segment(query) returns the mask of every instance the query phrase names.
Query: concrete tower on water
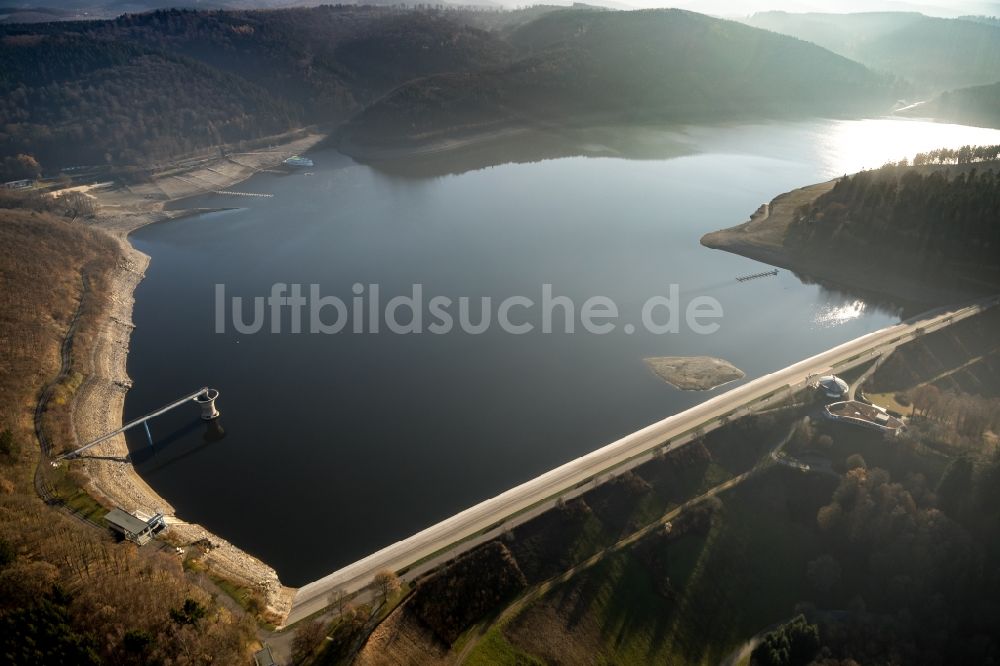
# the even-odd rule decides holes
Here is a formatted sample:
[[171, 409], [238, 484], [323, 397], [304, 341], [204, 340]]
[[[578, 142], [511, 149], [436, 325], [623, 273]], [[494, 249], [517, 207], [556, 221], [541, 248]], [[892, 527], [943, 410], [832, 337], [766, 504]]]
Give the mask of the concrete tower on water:
[[208, 388], [195, 397], [194, 401], [201, 405], [202, 410], [201, 417], [204, 420], [209, 421], [221, 416], [215, 405], [215, 401], [219, 396], [219, 390]]

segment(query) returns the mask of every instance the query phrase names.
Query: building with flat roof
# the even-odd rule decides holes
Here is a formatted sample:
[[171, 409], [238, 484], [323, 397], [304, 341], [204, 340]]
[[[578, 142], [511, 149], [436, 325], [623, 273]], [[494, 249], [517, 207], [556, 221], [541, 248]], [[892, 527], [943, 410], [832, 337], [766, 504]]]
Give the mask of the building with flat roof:
[[166, 526], [162, 514], [158, 513], [148, 520], [144, 520], [115, 507], [104, 517], [111, 530], [126, 539], [140, 545], [147, 543], [153, 538], [154, 534]]
[[254, 653], [255, 666], [277, 666], [277, 662], [275, 661], [270, 648], [266, 643], [262, 649]]
[[879, 406], [858, 401], [845, 401], [832, 403], [825, 406], [824, 410], [827, 417], [833, 420], [856, 424], [873, 429], [894, 434], [898, 434], [905, 425], [901, 420], [888, 414], [887, 410]]

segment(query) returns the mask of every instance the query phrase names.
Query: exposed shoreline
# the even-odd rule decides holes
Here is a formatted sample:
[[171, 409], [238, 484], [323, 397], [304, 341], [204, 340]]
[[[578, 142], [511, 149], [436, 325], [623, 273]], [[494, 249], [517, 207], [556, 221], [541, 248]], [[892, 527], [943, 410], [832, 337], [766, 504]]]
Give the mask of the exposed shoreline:
[[[339, 151], [363, 163], [377, 163], [382, 161], [416, 159], [459, 151], [536, 133], [554, 135], [576, 132], [587, 132], [602, 128], [683, 128], [689, 126], [725, 126], [734, 124], [780, 122], [813, 119], [816, 115], [809, 113], [752, 112], [734, 115], [730, 113], [689, 112], [680, 113], [675, 110], [639, 113], [634, 109], [611, 111], [595, 111], [548, 118], [532, 117], [516, 114], [464, 125], [449, 125], [416, 133], [399, 132], [392, 128], [382, 131], [352, 121], [342, 126], [330, 138]], [[854, 118], [867, 117], [853, 114], [833, 115], [828, 118]]]
[[[192, 214], [190, 210], [164, 211], [165, 204], [184, 198], [233, 186], [297, 153], [303, 152], [320, 142], [325, 135], [311, 133], [265, 151], [237, 154], [204, 162], [188, 170], [154, 176], [152, 182], [97, 194], [99, 208], [94, 226], [106, 232], [116, 240], [122, 252], [122, 260], [111, 276], [110, 295], [104, 309], [103, 321], [94, 344], [90, 374], [75, 396], [72, 411], [73, 428], [80, 443], [122, 426], [125, 396], [132, 382], [127, 373], [127, 357], [132, 329], [134, 291], [143, 278], [151, 258], [134, 248], [127, 237], [131, 232], [149, 224], [180, 218]], [[293, 590], [282, 585], [273, 568], [199, 525], [187, 522], [175, 515], [175, 509], [142, 479], [128, 460], [128, 449], [124, 437], [119, 435], [93, 448], [83, 463], [88, 478], [87, 491], [105, 501], [129, 511], [159, 512], [165, 513], [172, 534], [181, 542], [190, 543], [205, 539], [216, 545], [202, 559], [214, 573], [260, 591], [265, 599], [269, 616], [283, 617], [290, 608]]]

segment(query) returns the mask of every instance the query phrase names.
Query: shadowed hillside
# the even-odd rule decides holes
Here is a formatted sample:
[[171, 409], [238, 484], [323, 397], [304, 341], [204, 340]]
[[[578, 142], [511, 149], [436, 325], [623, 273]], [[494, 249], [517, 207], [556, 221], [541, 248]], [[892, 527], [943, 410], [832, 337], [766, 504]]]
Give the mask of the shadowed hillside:
[[124, 40], [165, 51], [181, 53], [219, 69], [265, 85], [271, 92], [301, 107], [307, 122], [334, 122], [397, 84], [432, 73], [473, 69], [503, 62], [507, 54], [506, 46], [483, 31], [464, 26], [448, 13], [328, 5], [309, 9], [301, 8], [275, 12], [255, 11], [205, 12], [170, 10], [135, 16], [129, 15], [108, 22], [70, 24], [71, 28], [100, 38]]
[[[76, 35], [5, 37], [0, 42], [0, 59], [6, 64], [0, 77], [0, 151], [5, 156], [28, 152], [46, 168], [113, 163], [124, 164], [163, 159], [220, 144], [278, 133], [300, 122], [300, 114], [256, 84], [223, 73], [190, 60], [125, 44]], [[14, 177], [33, 174], [8, 174]]]
[[305, 124], [341, 122], [380, 95], [409, 79], [443, 71], [466, 71], [507, 62], [510, 48], [493, 35], [458, 22], [458, 13], [404, 11], [391, 9], [328, 6], [273, 12], [252, 11], [208, 12], [173, 10], [122, 16], [116, 20], [0, 26], [0, 55], [6, 65], [0, 75], [3, 101], [0, 105], [0, 150], [5, 158], [22, 152], [35, 156], [45, 171], [78, 164], [135, 164], [179, 155], [202, 148], [279, 133]]
[[1000, 82], [990, 85], [978, 86], [960, 89], [944, 93], [927, 103], [914, 108], [912, 115], [933, 117], [939, 120], [984, 127], [1000, 128]]
[[996, 221], [1000, 216], [1000, 176], [996, 169], [996, 161], [979, 165], [959, 165], [955, 170], [888, 167], [844, 177], [828, 192], [798, 212], [788, 230], [785, 244], [797, 251], [874, 262], [886, 270], [934, 281], [982, 281], [983, 285], [996, 284], [998, 279], [996, 261], [1000, 238]]
[[365, 110], [346, 129], [351, 146], [393, 143], [402, 139], [417, 141], [515, 127], [596, 122], [698, 121], [769, 116], [853, 114], [886, 110], [892, 98], [885, 81], [859, 65], [808, 43], [678, 9], [631, 12], [564, 11], [550, 13], [513, 31], [508, 39], [524, 57], [511, 65], [483, 71], [435, 76], [405, 84]]

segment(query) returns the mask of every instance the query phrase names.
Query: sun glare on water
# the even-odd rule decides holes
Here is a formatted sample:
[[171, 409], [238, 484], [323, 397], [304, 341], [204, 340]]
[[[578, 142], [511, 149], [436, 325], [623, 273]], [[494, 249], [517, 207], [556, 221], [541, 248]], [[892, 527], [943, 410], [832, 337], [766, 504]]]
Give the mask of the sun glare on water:
[[819, 308], [813, 320], [814, 325], [821, 328], [828, 328], [839, 325], [858, 318], [865, 314], [867, 307], [866, 303], [861, 300], [854, 300], [838, 305], [829, 305]]
[[918, 153], [940, 148], [956, 148], [966, 145], [1000, 145], [1000, 130], [939, 123], [928, 121], [893, 118], [855, 121], [839, 121], [822, 142], [821, 155], [830, 176], [849, 174], [860, 170], [877, 168], [890, 161], [898, 161], [904, 158], [911, 160]]

